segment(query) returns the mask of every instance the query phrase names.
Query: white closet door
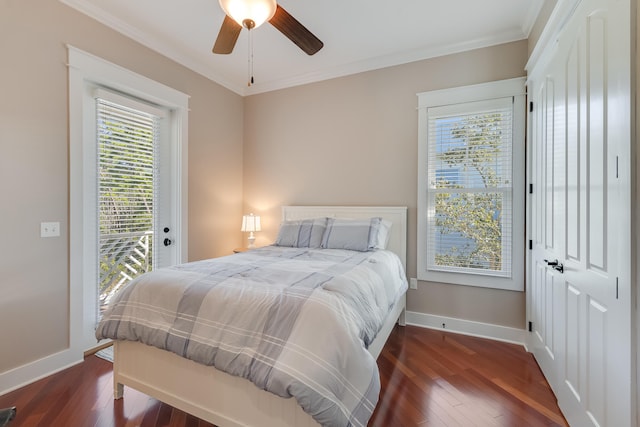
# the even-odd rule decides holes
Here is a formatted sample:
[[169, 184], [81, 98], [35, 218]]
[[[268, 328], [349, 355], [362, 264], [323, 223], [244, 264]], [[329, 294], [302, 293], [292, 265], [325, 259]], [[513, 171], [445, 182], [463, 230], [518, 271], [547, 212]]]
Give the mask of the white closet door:
[[531, 177], [533, 185], [531, 238], [533, 242], [529, 283], [529, 318], [532, 322], [531, 349], [557, 396], [561, 408], [571, 426], [632, 426], [632, 383], [630, 296], [631, 267], [630, 206], [630, 43], [629, 20], [630, 6], [627, 0], [582, 0], [560, 33], [552, 58], [532, 70], [529, 91], [535, 105], [531, 118], [532, 149]]

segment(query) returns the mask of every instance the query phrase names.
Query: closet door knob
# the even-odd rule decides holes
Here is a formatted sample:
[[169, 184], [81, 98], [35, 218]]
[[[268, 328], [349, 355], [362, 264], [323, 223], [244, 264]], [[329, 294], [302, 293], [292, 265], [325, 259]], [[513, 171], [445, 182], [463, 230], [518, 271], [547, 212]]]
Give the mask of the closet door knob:
[[556, 259], [552, 261], [550, 261], [546, 259], [544, 259], [544, 260], [548, 266], [550, 266], [555, 270], [561, 273], [564, 273], [564, 267], [562, 263], [558, 263], [560, 262]]

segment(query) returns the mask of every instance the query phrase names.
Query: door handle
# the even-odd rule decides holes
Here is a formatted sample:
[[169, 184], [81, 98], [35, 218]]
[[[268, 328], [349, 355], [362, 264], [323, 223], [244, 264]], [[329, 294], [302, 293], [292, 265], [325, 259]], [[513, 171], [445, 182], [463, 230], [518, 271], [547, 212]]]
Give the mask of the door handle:
[[172, 244], [172, 242], [169, 238], [165, 238], [163, 242], [164, 246], [168, 246]]
[[564, 273], [564, 267], [562, 263], [559, 263], [558, 259], [551, 261], [544, 259], [548, 266], [550, 266], [555, 270], [561, 273]]

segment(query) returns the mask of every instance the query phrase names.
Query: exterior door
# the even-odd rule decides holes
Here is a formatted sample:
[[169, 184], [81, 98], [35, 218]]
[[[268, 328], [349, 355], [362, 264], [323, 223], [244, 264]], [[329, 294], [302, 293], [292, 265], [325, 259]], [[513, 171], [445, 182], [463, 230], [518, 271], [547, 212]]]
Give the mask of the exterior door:
[[529, 92], [534, 105], [530, 123], [532, 139], [531, 156], [531, 239], [533, 244], [530, 265], [528, 317], [532, 323], [529, 345], [558, 399], [559, 406], [572, 426], [632, 426], [632, 385], [630, 287], [631, 278], [630, 177], [630, 6], [627, 0], [584, 0], [579, 2], [559, 34], [551, 56], [534, 65], [529, 84]]
[[[137, 248], [142, 255], [135, 253], [127, 264], [135, 270], [141, 270], [147, 260], [157, 266], [187, 261], [187, 217], [186, 213], [188, 188], [188, 95], [71, 46], [67, 46], [69, 69], [69, 259], [69, 348], [64, 353], [66, 366], [82, 359], [82, 353], [96, 346], [95, 329], [99, 305], [99, 279], [102, 267], [109, 270], [117, 262], [108, 258], [101, 268], [101, 232], [105, 235], [149, 231], [155, 241], [150, 246], [143, 240]], [[137, 151], [136, 137], [142, 140], [151, 132], [160, 135], [160, 144], [152, 149], [152, 176], [155, 198], [153, 219], [142, 227], [133, 227], [138, 221], [137, 214], [148, 209], [143, 203], [134, 206], [135, 220], [128, 219], [121, 208], [127, 204], [121, 197], [101, 192], [99, 181], [98, 140], [107, 143], [110, 138], [132, 149], [135, 155], [126, 155], [112, 163], [111, 178], [105, 182], [116, 187], [123, 183], [137, 182], [134, 172], [149, 169], [146, 160], [132, 167], [128, 162], [148, 156], [143, 150]], [[116, 123], [122, 119], [131, 119], [137, 124], [136, 114], [130, 115], [132, 110], [160, 118], [145, 130], [131, 131], [138, 125], [126, 126]], [[116, 227], [100, 229], [100, 198], [113, 202], [104, 206], [107, 219], [111, 218], [129, 224], [128, 228]], [[112, 111], [115, 117], [99, 120], [98, 98], [120, 106]], [[148, 185], [136, 188], [136, 192], [149, 193]], [[116, 150], [106, 150], [107, 155], [124, 155]], [[164, 246], [164, 238], [172, 240], [170, 246]], [[110, 209], [122, 215], [108, 215]], [[114, 242], [107, 242], [107, 248]], [[118, 252], [107, 250], [103, 253]]]
[[176, 162], [176, 131], [171, 109], [100, 87], [86, 89], [90, 107], [84, 111], [87, 131], [84, 144], [86, 152], [84, 167], [87, 172], [85, 206], [86, 217], [83, 297], [83, 325], [82, 348], [86, 351], [96, 346], [95, 329], [103, 311], [115, 293], [136, 277], [154, 269], [172, 265], [182, 261], [180, 213], [182, 209], [178, 190], [180, 179]]
[[97, 206], [99, 236], [98, 241], [97, 321], [113, 296], [133, 279], [146, 272], [175, 263], [173, 214], [170, 208], [172, 176], [169, 172], [170, 133], [167, 124], [169, 112], [161, 108], [107, 91], [101, 89], [96, 90], [97, 174], [98, 195]]

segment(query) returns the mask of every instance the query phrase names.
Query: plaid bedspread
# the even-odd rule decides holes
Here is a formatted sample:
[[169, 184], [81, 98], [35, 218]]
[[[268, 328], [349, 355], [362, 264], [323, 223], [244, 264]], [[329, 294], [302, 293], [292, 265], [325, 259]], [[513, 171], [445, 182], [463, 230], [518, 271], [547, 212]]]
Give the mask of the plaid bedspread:
[[389, 251], [359, 252], [343, 250], [286, 248], [271, 246], [231, 256], [189, 263], [150, 272], [136, 279], [114, 297], [96, 331], [96, 338], [140, 341], [250, 380], [258, 387], [284, 397], [293, 397], [320, 424], [326, 426], [365, 426], [377, 403], [380, 387], [376, 362], [366, 349], [376, 335], [391, 308], [407, 287], [405, 273], [397, 256]]

